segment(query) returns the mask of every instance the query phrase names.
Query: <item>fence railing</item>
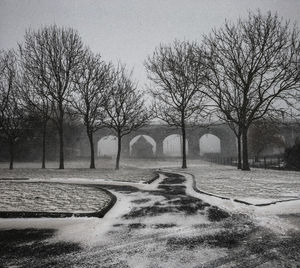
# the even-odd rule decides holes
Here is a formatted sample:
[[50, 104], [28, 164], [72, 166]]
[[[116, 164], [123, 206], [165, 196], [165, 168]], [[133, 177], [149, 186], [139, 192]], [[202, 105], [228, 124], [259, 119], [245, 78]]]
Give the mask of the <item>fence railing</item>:
[[[275, 156], [271, 156], [257, 157], [250, 157], [249, 159], [249, 163], [250, 167], [258, 168], [271, 169], [284, 169], [285, 165], [283, 156], [279, 155]], [[226, 157], [219, 155], [215, 155], [217, 156], [209, 156], [203, 157], [204, 159], [205, 160], [210, 162], [213, 163], [225, 165], [237, 166], [237, 158], [233, 157]]]

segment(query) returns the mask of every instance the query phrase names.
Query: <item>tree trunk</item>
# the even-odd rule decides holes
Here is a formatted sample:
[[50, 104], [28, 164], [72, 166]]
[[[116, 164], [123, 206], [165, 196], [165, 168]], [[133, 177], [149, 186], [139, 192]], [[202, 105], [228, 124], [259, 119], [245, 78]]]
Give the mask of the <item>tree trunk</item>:
[[248, 171], [250, 170], [248, 158], [248, 141], [247, 139], [248, 129], [247, 127], [243, 127], [242, 130], [242, 147], [243, 161], [242, 170]]
[[238, 152], [238, 159], [237, 168], [240, 169], [242, 168], [241, 153], [241, 135], [240, 130], [237, 136], [238, 150], [237, 154]]
[[58, 122], [59, 142], [60, 143], [59, 150], [59, 169], [64, 169], [64, 137], [63, 120], [63, 111], [62, 102], [59, 106], [60, 113]]
[[93, 136], [93, 132], [89, 132], [91, 133], [88, 132], [88, 139], [89, 137], [90, 147], [90, 153], [91, 151], [90, 160], [90, 169], [95, 169], [95, 163], [94, 148]]
[[116, 160], [116, 165], [115, 169], [118, 170], [119, 168], [120, 157], [121, 151], [121, 136], [122, 135], [118, 134], [118, 148]]
[[10, 160], [9, 169], [11, 170], [13, 169], [14, 157], [14, 141], [11, 140], [9, 143]]
[[45, 163], [46, 161], [46, 135], [47, 127], [47, 123], [46, 120], [43, 124], [42, 140], [42, 169], [45, 169], [46, 167]]
[[59, 130], [59, 140], [60, 144], [59, 149], [59, 169], [64, 169], [64, 149], [63, 132], [63, 127], [61, 126]]
[[184, 118], [182, 116], [182, 123], [181, 127], [182, 133], [182, 167], [183, 169], [187, 168], [186, 151], [186, 134]]

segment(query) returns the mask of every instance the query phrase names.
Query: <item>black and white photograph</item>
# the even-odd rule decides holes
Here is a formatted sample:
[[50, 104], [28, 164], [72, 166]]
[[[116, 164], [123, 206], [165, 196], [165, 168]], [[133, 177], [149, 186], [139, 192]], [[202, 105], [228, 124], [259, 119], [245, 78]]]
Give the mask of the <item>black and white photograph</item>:
[[300, 268], [300, 0], [0, 0], [0, 267], [7, 268], [91, 268]]

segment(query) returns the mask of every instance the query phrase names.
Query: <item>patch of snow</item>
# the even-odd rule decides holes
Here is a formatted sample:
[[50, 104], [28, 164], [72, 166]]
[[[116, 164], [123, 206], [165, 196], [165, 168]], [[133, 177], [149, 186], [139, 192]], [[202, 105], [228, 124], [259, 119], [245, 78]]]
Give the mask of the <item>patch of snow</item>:
[[71, 225], [67, 225], [60, 227], [55, 238], [57, 240], [69, 241], [73, 242], [80, 243], [87, 247], [92, 247], [96, 246], [105, 241], [105, 235], [112, 227], [113, 229], [113, 224], [120, 220], [120, 216], [130, 211], [132, 206], [131, 202], [132, 198], [118, 193], [113, 191], [111, 191], [117, 198], [117, 202], [107, 214], [101, 219], [97, 219], [75, 223]]
[[187, 216], [183, 214], [182, 215], [165, 213], [165, 214], [157, 216], [150, 217], [146, 217], [140, 221], [141, 223], [150, 225], [161, 224], [171, 224], [180, 225], [178, 226], [184, 225], [191, 226], [197, 224], [208, 224], [209, 222], [207, 218], [203, 215], [199, 214], [190, 216]]
[[0, 203], [0, 211], [46, 212], [69, 212], [73, 213], [80, 212], [97, 212], [104, 208], [110, 202], [111, 198], [106, 192], [94, 187], [84, 186], [71, 184], [51, 183], [35, 183], [27, 181], [26, 182], [0, 181], [1, 196]]
[[[199, 193], [194, 191], [193, 186], [193, 177], [189, 174], [183, 172], [178, 174], [180, 174], [186, 177], [186, 193], [190, 195], [200, 199], [210, 204], [233, 213], [242, 213], [248, 215], [260, 225], [269, 228], [274, 231], [280, 233], [284, 233], [291, 229], [299, 229], [299, 227], [292, 224], [286, 219], [281, 218], [277, 215], [300, 214], [300, 200], [278, 203], [266, 206], [260, 207], [239, 203], [232, 200], [224, 200], [220, 198]], [[172, 172], [170, 169], [168, 172]]]
[[268, 206], [260, 207], [257, 208], [257, 211], [259, 211], [265, 215], [277, 215], [296, 214], [300, 214], [300, 200], [295, 200], [291, 201], [283, 202], [280, 203], [272, 204]]

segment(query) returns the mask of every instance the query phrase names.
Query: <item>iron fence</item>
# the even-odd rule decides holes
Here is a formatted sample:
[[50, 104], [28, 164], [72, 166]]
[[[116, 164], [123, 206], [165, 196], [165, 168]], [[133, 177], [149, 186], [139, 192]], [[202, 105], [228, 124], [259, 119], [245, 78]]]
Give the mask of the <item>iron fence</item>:
[[[284, 159], [282, 155], [278, 155], [274, 156], [253, 157], [249, 157], [249, 163], [250, 167], [258, 168], [271, 169], [283, 169], [285, 168], [285, 164]], [[215, 155], [213, 156], [209, 156], [203, 157], [204, 159], [205, 160], [210, 162], [213, 163], [225, 165], [237, 166], [238, 161], [236, 157], [226, 157], [219, 155]]]

